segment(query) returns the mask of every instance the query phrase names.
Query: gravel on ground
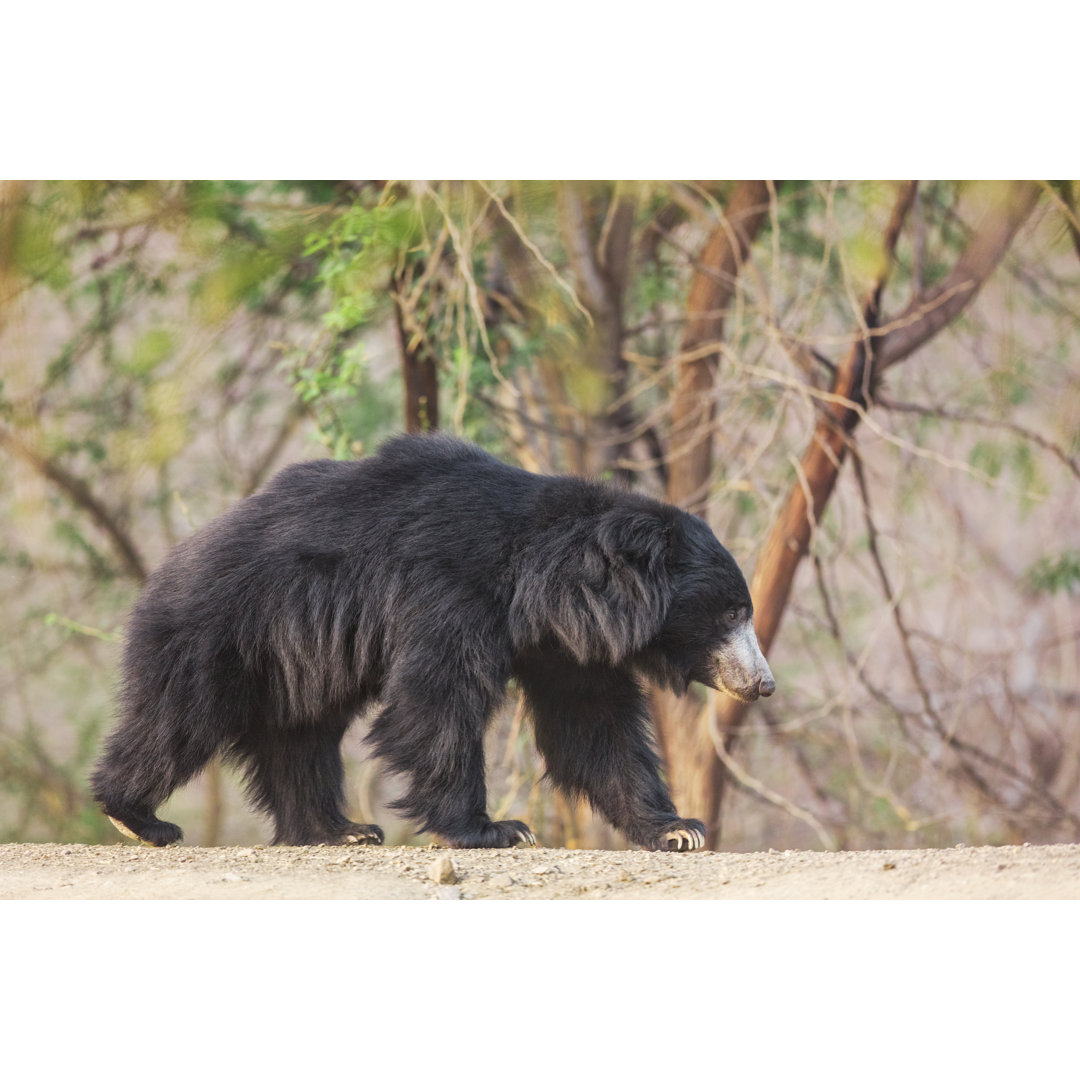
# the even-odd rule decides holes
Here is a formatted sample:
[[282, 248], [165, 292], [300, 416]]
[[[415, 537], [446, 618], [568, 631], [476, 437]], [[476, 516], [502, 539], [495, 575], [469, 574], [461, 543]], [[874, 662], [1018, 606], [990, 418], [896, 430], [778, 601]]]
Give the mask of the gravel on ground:
[[159, 849], [118, 842], [114, 845], [46, 844], [0, 844], [0, 899], [899, 899], [1080, 899], [1080, 845], [1021, 846], [836, 852], [774, 851], [744, 854], [707, 852], [685, 853], [548, 849], [453, 850], [431, 847], [174, 847]]

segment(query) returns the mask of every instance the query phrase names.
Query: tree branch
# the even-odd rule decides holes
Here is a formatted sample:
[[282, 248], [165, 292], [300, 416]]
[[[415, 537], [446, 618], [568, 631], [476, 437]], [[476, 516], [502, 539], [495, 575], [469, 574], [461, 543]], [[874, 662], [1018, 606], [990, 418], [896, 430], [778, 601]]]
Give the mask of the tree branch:
[[571, 183], [559, 185], [559, 219], [560, 231], [574, 275], [590, 312], [593, 316], [609, 314], [610, 309], [609, 289], [602, 270], [594, 256], [587, 215], [579, 188]]
[[125, 573], [140, 583], [146, 580], [147, 571], [142, 558], [130, 536], [115, 516], [92, 492], [86, 482], [72, 474], [56, 462], [43, 456], [17, 438], [12, 432], [0, 429], [0, 444], [28, 464], [67, 495], [73, 503], [89, 515], [94, 522], [106, 533], [115, 548]]
[[[884, 238], [888, 259], [869, 294], [862, 313], [862, 332], [837, 372], [831, 391], [836, 396], [823, 410], [786, 501], [762, 549], [751, 584], [757, 632], [764, 652], [769, 652], [787, 605], [797, 568], [809, 550], [812, 533], [827, 506], [849, 446], [851, 434], [868, 404], [880, 372], [906, 358], [940, 331], [966, 307], [1001, 260], [1015, 234], [1034, 207], [1040, 190], [1036, 185], [1020, 181], [998, 191], [997, 212], [985, 215], [945, 282], [914, 300], [886, 334], [876, 337], [872, 329], [879, 324], [879, 303], [892, 266], [892, 257], [902, 224], [913, 202], [914, 188], [909, 183], [900, 189]], [[721, 705], [721, 723], [730, 747], [746, 712], [746, 705], [727, 698]], [[719, 758], [714, 765], [715, 806], [722, 795], [723, 774]]]
[[889, 411], [911, 413], [916, 415], [1008, 431], [1032, 442], [1053, 454], [1080, 480], [1080, 461], [1066, 453], [1061, 446], [1037, 432], [1014, 422], [933, 406], [926, 406], [915, 403], [901, 402], [879, 397], [876, 404]]
[[881, 338], [876, 347], [876, 366], [883, 371], [909, 356], [949, 324], [970, 304], [1003, 257], [1017, 232], [1033, 210], [1041, 193], [1041, 187], [1035, 182], [1013, 182], [995, 190], [994, 206], [988, 209], [965, 250], [949, 275], [939, 285], [915, 298], [892, 322], [900, 324]]

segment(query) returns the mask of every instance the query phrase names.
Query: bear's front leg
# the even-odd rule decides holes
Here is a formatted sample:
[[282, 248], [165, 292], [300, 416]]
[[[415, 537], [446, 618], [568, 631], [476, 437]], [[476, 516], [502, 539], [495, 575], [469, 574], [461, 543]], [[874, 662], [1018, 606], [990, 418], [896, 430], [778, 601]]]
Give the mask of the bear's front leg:
[[532, 715], [538, 747], [545, 760], [549, 778], [569, 795], [586, 797], [594, 808], [633, 842], [651, 850], [694, 851], [705, 846], [705, 827], [699, 820], [679, 818], [659, 770], [660, 761], [651, 746], [650, 725], [645, 699], [636, 677], [631, 671], [599, 664], [582, 665], [558, 653], [538, 652], [517, 658], [515, 670]]
[[457, 848], [507, 848], [521, 844], [534, 845], [536, 841], [528, 826], [519, 820], [493, 821], [487, 813], [483, 735], [487, 722], [503, 694], [503, 682], [472, 676], [450, 662], [440, 670], [448, 673], [445, 679], [430, 671], [407, 670], [386, 693], [387, 704], [375, 720], [367, 738], [390, 768], [407, 779], [407, 793], [390, 805], [417, 823], [419, 831], [432, 832], [449, 846]]

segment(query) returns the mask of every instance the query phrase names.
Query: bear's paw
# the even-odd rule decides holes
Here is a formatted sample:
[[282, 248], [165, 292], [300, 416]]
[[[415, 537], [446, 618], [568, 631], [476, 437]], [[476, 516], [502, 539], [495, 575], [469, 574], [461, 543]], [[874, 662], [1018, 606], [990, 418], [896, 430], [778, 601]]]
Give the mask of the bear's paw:
[[520, 845], [529, 846], [536, 846], [536, 839], [527, 825], [517, 820], [486, 821], [476, 829], [460, 835], [443, 837], [450, 846], [457, 848], [508, 848]]
[[384, 841], [384, 832], [379, 826], [371, 824], [361, 824], [349, 823], [342, 833], [338, 843], [345, 844], [374, 845], [382, 845]]
[[670, 851], [694, 851], [702, 849], [705, 843], [705, 828], [702, 822], [695, 819], [678, 819], [668, 823], [658, 835], [652, 846], [653, 850]]

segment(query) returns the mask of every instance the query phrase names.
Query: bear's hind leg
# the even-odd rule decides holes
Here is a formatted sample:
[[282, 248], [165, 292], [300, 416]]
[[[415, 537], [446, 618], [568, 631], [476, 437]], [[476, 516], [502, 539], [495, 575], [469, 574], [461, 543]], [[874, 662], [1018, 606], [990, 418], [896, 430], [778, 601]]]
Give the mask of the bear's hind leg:
[[188, 728], [158, 724], [156, 728], [140, 717], [127, 717], [109, 738], [105, 751], [91, 779], [92, 791], [107, 817], [125, 835], [159, 847], [180, 841], [183, 835], [179, 826], [159, 819], [154, 812], [175, 790], [203, 769], [218, 749], [218, 739], [211, 730], [194, 725]]
[[271, 815], [275, 822], [274, 844], [301, 846], [324, 844], [382, 844], [384, 836], [378, 825], [352, 823], [344, 813], [344, 770], [339, 745], [349, 722], [348, 717], [316, 727], [265, 729], [237, 741], [230, 755], [238, 759], [246, 771], [249, 796], [257, 808]]
[[601, 665], [580, 665], [563, 656], [536, 654], [519, 658], [514, 667], [533, 718], [537, 745], [546, 762], [548, 777], [567, 794], [587, 797], [592, 806], [632, 841], [652, 850], [692, 851], [704, 847], [705, 827], [699, 820], [679, 818], [659, 770], [659, 759], [651, 747], [649, 719], [643, 694], [632, 672]]
[[[457, 676], [443, 685], [414, 677], [395, 693], [388, 694], [388, 704], [374, 721], [368, 740], [392, 770], [408, 778], [408, 792], [391, 806], [416, 822], [420, 830], [434, 833], [452, 848], [508, 848], [520, 844], [535, 845], [535, 838], [526, 824], [516, 820], [493, 821], [487, 813], [483, 735], [489, 717], [504, 692], [502, 683], [469, 676], [468, 668], [462, 663]], [[454, 671], [454, 665], [447, 661], [442, 667]]]

